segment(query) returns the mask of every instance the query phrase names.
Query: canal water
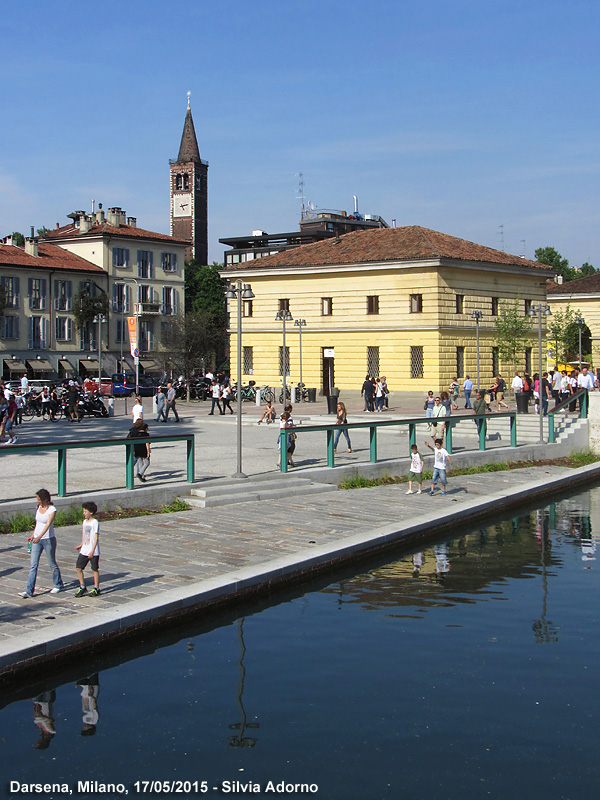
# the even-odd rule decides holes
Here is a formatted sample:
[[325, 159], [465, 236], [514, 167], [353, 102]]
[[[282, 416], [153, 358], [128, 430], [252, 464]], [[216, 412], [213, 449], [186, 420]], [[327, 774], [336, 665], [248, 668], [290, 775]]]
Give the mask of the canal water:
[[[51, 677], [40, 670], [39, 680], [0, 698], [0, 758], [4, 796], [10, 796], [11, 783], [66, 783], [74, 795], [100, 796], [102, 786], [78, 786], [78, 782], [119, 783], [131, 795], [155, 793], [184, 796], [270, 797], [309, 794], [328, 800], [380, 800], [506, 798], [584, 798], [596, 796], [600, 772], [598, 761], [599, 566], [596, 547], [600, 526], [600, 490], [592, 490], [477, 530], [465, 531], [426, 549], [340, 573], [264, 604], [245, 608], [243, 616], [219, 617], [94, 662], [84, 657], [72, 669]], [[46, 797], [62, 796], [52, 788]]]

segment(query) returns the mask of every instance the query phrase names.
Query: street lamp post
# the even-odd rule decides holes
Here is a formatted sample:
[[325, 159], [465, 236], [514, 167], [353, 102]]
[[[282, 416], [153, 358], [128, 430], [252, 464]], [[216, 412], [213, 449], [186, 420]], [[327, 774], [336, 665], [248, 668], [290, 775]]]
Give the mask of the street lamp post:
[[542, 336], [542, 316], [548, 316], [552, 314], [549, 304], [541, 304], [532, 305], [528, 313], [532, 317], [538, 316], [538, 334], [539, 356], [539, 382], [538, 386], [539, 398], [539, 442], [544, 444], [543, 423], [543, 404], [542, 400], [543, 384], [543, 377], [542, 379], [543, 367]]
[[304, 385], [302, 381], [302, 328], [307, 325], [305, 319], [296, 319], [293, 324], [298, 327], [299, 333], [299, 383], [298, 385], [300, 389], [300, 401], [304, 400], [303, 399], [303, 391]]
[[286, 321], [291, 321], [293, 317], [289, 310], [285, 310], [281, 309], [276, 315], [275, 320], [282, 321], [283, 329], [283, 356], [282, 358], [283, 366], [282, 370], [283, 374], [283, 403], [284, 409], [287, 402], [286, 391], [287, 387], [286, 380], [288, 369], [288, 362], [286, 352]]
[[[139, 324], [139, 302], [134, 302], [134, 314], [136, 321], [136, 344], [139, 348], [140, 337]], [[136, 291], [137, 301], [139, 301], [139, 283], [137, 279], [133, 278], [123, 278], [116, 282], [118, 285], [125, 286], [127, 282], [133, 282], [136, 286]], [[139, 356], [134, 356], [135, 370], [136, 391], [135, 392], [137, 397], [139, 390]], [[125, 297], [125, 291], [122, 298], [122, 321], [124, 317]], [[121, 369], [124, 376], [123, 363], [123, 347], [121, 347]], [[122, 322], [121, 341], [121, 345], [123, 345], [123, 341], [124, 331]]]
[[103, 314], [99, 314], [94, 317], [92, 321], [98, 324], [98, 360], [99, 364], [98, 373], [98, 378], [99, 384], [98, 391], [101, 396], [101, 376], [102, 340], [102, 323], [105, 323], [107, 321], [107, 317]]
[[476, 337], [477, 359], [477, 391], [481, 391], [480, 380], [480, 355], [479, 332], [479, 327], [480, 321], [483, 317], [483, 313], [479, 310], [474, 310], [472, 314], [472, 318], [475, 319], [476, 325]]
[[235, 283], [229, 283], [224, 294], [228, 300], [233, 300], [237, 298], [237, 410], [237, 471], [232, 477], [239, 478], [243, 478], [247, 477], [242, 470], [242, 393], [241, 389], [242, 385], [242, 300], [251, 299], [255, 296], [252, 291], [250, 284], [243, 284], [239, 278]]
[[580, 314], [577, 314], [574, 319], [574, 323], [578, 325], [579, 331], [579, 369], [581, 369], [582, 355], [582, 328], [585, 323], [585, 321]]

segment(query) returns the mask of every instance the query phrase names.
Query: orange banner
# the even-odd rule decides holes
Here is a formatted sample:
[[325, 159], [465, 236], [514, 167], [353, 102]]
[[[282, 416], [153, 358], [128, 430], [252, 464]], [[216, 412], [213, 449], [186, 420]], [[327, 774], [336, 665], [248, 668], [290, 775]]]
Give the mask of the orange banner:
[[130, 346], [130, 351], [132, 356], [136, 356], [134, 351], [137, 349], [137, 317], [127, 317]]

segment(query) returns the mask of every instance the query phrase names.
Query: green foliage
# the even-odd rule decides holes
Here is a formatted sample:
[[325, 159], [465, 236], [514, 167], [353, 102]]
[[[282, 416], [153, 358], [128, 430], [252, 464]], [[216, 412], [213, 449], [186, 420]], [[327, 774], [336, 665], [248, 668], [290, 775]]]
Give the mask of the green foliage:
[[548, 343], [551, 343], [555, 351], [555, 362], [558, 367], [558, 363], [565, 363], [575, 358], [578, 353], [578, 347], [579, 327], [574, 321], [577, 315], [582, 316], [580, 311], [575, 312], [568, 303], [565, 310], [555, 310], [552, 315], [546, 319]]
[[57, 510], [54, 523], [55, 527], [61, 527], [81, 524], [83, 519], [82, 509], [79, 507], [72, 506], [67, 509], [63, 509]]
[[164, 505], [160, 508], [161, 513], [171, 513], [190, 510], [190, 506], [184, 501], [178, 498], [177, 498], [169, 504]]
[[502, 361], [512, 364], [513, 372], [517, 367], [517, 354], [521, 355], [526, 347], [532, 324], [532, 318], [522, 313], [520, 300], [516, 299], [512, 302], [506, 301], [500, 304], [499, 312], [496, 323], [495, 343], [498, 348]]
[[215, 369], [220, 360], [224, 347], [224, 334], [215, 317], [210, 311], [206, 310], [201, 312], [190, 312], [185, 315], [172, 318], [165, 329], [161, 345], [167, 367], [183, 375], [187, 378], [202, 367]]
[[43, 238], [46, 234], [50, 232], [51, 229], [48, 228], [44, 226], [41, 227], [36, 230], [37, 236], [38, 236]]
[[569, 261], [561, 256], [555, 248], [548, 246], [547, 247], [539, 248], [535, 251], [536, 260], [541, 263], [545, 264], [552, 267], [557, 275], [562, 275], [565, 281], [572, 280], [576, 275], [576, 271], [569, 267]]
[[214, 261], [212, 265], [201, 265], [193, 258], [185, 267], [185, 306], [186, 312], [191, 311], [199, 312], [208, 311], [219, 317], [224, 325], [226, 321], [225, 282], [218, 273], [224, 266]]
[[103, 292], [94, 296], [90, 295], [87, 289], [81, 289], [74, 295], [73, 302], [73, 315], [76, 324], [79, 328], [92, 321], [95, 316], [99, 314], [108, 315], [109, 309], [109, 302], [107, 294]]
[[35, 526], [35, 519], [33, 514], [20, 512], [8, 520], [0, 522], [0, 533], [13, 533], [32, 532]]
[[578, 274], [582, 277], [587, 277], [596, 273], [597, 271], [595, 267], [587, 262], [584, 262], [581, 267]]
[[25, 244], [25, 238], [23, 234], [19, 232], [15, 231], [12, 234], [13, 244], [23, 248]]

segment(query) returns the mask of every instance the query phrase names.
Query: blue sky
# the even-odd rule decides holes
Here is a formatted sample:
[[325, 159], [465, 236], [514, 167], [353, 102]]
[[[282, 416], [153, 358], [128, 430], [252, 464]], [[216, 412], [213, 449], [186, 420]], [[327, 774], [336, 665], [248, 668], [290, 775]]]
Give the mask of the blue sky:
[[223, 259], [219, 237], [243, 235], [258, 227], [271, 232], [298, 229], [297, 172], [304, 173], [305, 197], [319, 207], [351, 210], [355, 194], [362, 212], [378, 214], [401, 225], [418, 224], [494, 247], [500, 247], [499, 225], [504, 225], [505, 250], [532, 257], [537, 246], [553, 245], [574, 265], [587, 261], [600, 268], [598, 236], [600, 7], [597, 2], [482, 0], [379, 2], [261, 2], [186, 0], [79, 4], [34, 0], [25, 6], [10, 3], [3, 11], [0, 57], [0, 234], [66, 222], [66, 214], [95, 202], [123, 207], [142, 227], [169, 232], [168, 158], [177, 156], [189, 89], [201, 156], [209, 161], [209, 235], [211, 260]]

